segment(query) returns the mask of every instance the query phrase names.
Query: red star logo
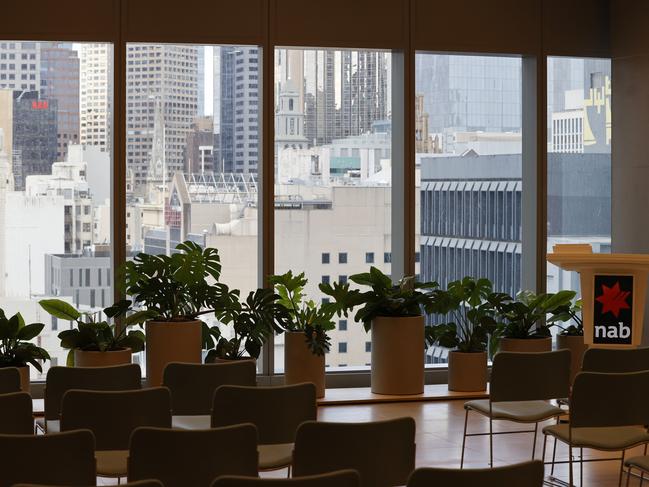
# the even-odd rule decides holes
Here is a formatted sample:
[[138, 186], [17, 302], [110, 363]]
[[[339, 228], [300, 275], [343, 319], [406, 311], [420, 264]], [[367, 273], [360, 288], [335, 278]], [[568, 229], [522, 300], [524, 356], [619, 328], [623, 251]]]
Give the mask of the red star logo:
[[621, 309], [629, 309], [630, 307], [626, 300], [631, 293], [628, 291], [620, 291], [619, 281], [615, 285], [609, 288], [605, 285], [602, 285], [602, 295], [601, 295], [595, 299], [602, 304], [602, 314], [610, 312], [617, 318], [619, 315]]

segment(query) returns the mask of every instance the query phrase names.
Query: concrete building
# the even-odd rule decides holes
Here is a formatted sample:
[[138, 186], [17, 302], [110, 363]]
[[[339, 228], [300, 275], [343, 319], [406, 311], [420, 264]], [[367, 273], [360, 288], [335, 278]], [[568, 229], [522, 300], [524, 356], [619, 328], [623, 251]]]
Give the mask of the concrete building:
[[41, 58], [40, 69], [41, 73], [40, 88], [42, 98], [57, 101], [57, 160], [63, 160], [67, 157], [68, 146], [72, 144], [79, 144], [80, 140], [79, 126], [80, 68], [80, 64], [77, 51], [55, 44], [41, 46]]
[[218, 165], [218, 139], [213, 132], [214, 122], [213, 117], [197, 117], [194, 122], [191, 130], [187, 135], [184, 157], [184, 172], [188, 173], [205, 174], [210, 174], [216, 171], [222, 172]]
[[280, 149], [305, 149], [308, 145], [308, 141], [304, 134], [305, 122], [303, 107], [299, 104], [300, 96], [300, 92], [294, 85], [293, 81], [289, 79], [280, 89], [276, 106], [275, 115], [275, 150], [276, 158]]
[[22, 91], [35, 91], [40, 89], [41, 83], [40, 61], [41, 51], [41, 45], [48, 45], [35, 42], [5, 41], [0, 41], [0, 89], [6, 89]]
[[81, 43], [80, 48], [80, 143], [84, 145], [97, 146], [110, 153], [112, 149], [113, 83], [113, 58], [112, 45], [103, 43]]

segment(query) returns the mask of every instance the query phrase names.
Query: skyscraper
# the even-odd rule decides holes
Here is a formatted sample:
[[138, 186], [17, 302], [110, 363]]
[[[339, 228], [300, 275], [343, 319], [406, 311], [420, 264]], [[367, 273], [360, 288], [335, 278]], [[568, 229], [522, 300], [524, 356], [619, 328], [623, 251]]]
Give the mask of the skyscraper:
[[86, 145], [98, 146], [110, 153], [112, 140], [111, 127], [112, 120], [113, 64], [112, 48], [110, 44], [90, 43], [82, 43], [80, 50], [80, 143]]
[[34, 91], [40, 89], [40, 44], [35, 42], [10, 42], [2, 41], [0, 44], [0, 89], [4, 88], [14, 90]]

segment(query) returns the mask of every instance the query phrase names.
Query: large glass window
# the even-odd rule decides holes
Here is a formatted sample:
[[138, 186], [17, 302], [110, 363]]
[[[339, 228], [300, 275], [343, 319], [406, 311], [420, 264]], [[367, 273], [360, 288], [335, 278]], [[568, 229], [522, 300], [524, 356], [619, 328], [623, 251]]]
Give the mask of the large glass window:
[[[126, 214], [127, 224], [126, 244], [129, 255], [142, 251], [154, 254], [169, 254], [180, 241], [191, 240], [202, 246], [218, 248], [222, 264], [222, 281], [246, 295], [258, 286], [257, 261], [257, 196], [260, 153], [260, 49], [253, 46], [211, 46], [184, 44], [127, 44], [126, 130], [127, 190]], [[214, 317], [202, 316], [211, 326]], [[224, 328], [226, 337], [230, 329]]]
[[[609, 59], [552, 57], [547, 60], [548, 85], [547, 136], [548, 151], [547, 166], [547, 251], [551, 252], [554, 245], [560, 243], [586, 243], [591, 245], [594, 252], [610, 252], [611, 244], [611, 64]], [[579, 290], [579, 277], [577, 273], [562, 270], [548, 263], [547, 274], [547, 290], [553, 292], [564, 289]]]
[[[383, 255], [391, 251], [391, 56], [389, 52], [371, 50], [287, 49], [275, 50], [275, 272], [305, 272], [309, 282], [306, 292], [316, 302], [323, 302], [318, 286], [322, 275], [341, 277], [367, 271], [370, 265], [366, 255]], [[331, 331], [332, 347], [326, 358], [328, 371], [339, 367], [367, 367], [371, 356], [364, 346], [368, 337], [360, 323], [350, 323], [349, 328]], [[283, 371], [283, 337], [277, 337], [275, 351], [275, 372]], [[391, 264], [376, 262], [376, 266], [389, 273]]]
[[[416, 249], [419, 254], [420, 275], [423, 280], [435, 280], [444, 288], [449, 282], [469, 276], [490, 278], [495, 290], [515, 294], [521, 289], [522, 126], [521, 121], [522, 87], [521, 75], [522, 59], [515, 57], [457, 55], [418, 53], [416, 57], [416, 88], [415, 127], [417, 203], [416, 207], [420, 233]], [[447, 352], [433, 346], [427, 353], [427, 363], [446, 363]]]
[[[111, 223], [110, 219], [112, 147], [111, 136], [113, 112], [113, 49], [112, 44], [52, 42], [0, 42], [0, 58], [31, 59], [29, 64], [0, 64], [0, 233], [0, 306], [8, 315], [20, 312], [27, 322], [45, 323], [44, 332], [35, 341], [50, 352], [53, 365], [65, 365], [67, 351], [61, 350], [57, 334], [72, 325], [68, 322], [58, 321], [39, 308], [38, 300], [53, 297], [65, 300], [84, 311], [95, 312], [112, 303], [112, 281], [100, 277], [102, 272], [110, 272]], [[43, 381], [49, 362], [41, 375], [31, 369], [32, 379]]]

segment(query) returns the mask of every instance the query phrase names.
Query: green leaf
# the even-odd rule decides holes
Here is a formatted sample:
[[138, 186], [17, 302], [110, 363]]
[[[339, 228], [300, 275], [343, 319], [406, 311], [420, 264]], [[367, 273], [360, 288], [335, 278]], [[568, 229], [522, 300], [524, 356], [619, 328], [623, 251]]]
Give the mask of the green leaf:
[[36, 323], [27, 325], [25, 325], [23, 320], [23, 327], [19, 329], [16, 338], [19, 340], [23, 340], [27, 341], [31, 340], [39, 335], [43, 329], [45, 325], [40, 323]]
[[71, 321], [76, 321], [81, 315], [75, 308], [68, 303], [64, 301], [56, 299], [46, 299], [38, 301], [43, 309], [51, 315], [60, 319]]

